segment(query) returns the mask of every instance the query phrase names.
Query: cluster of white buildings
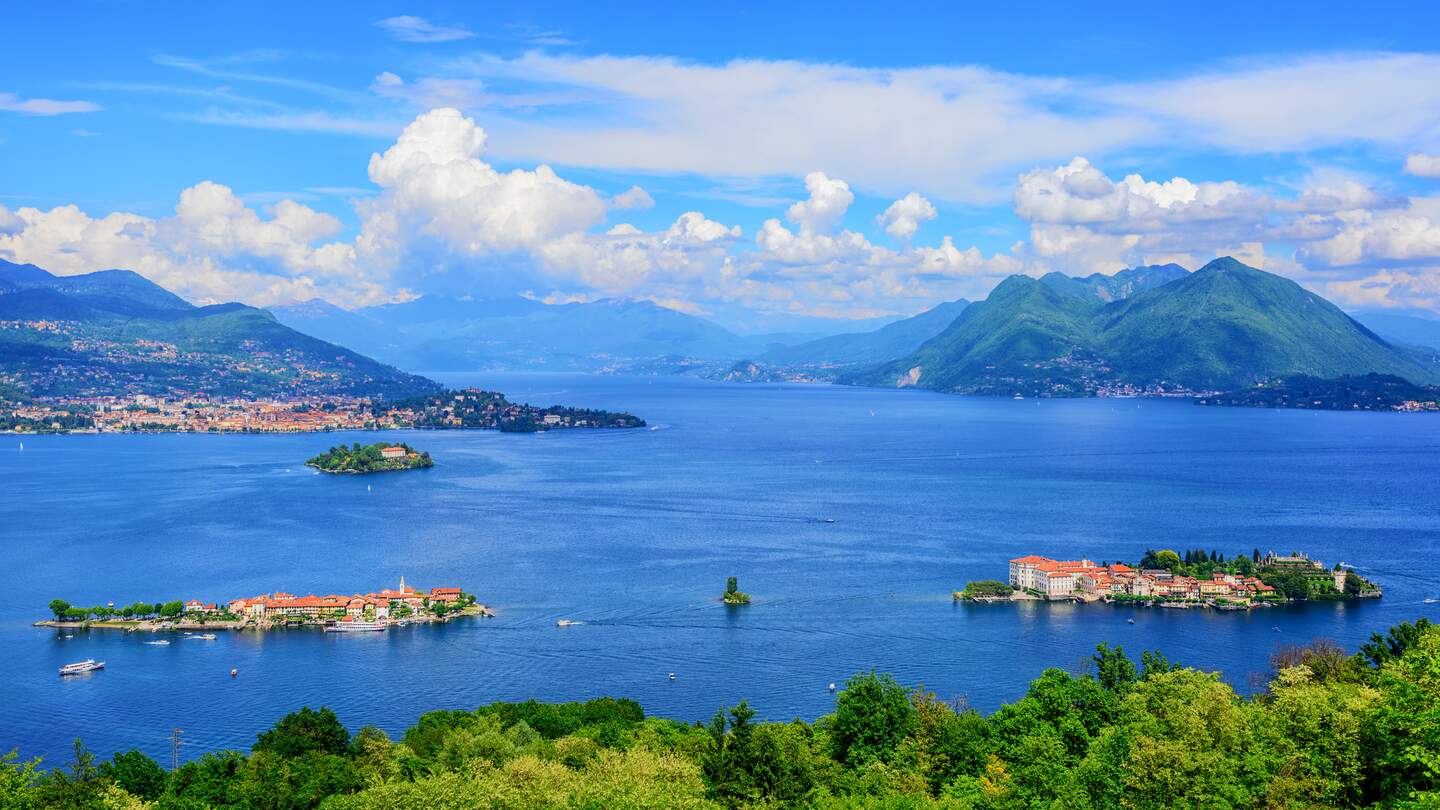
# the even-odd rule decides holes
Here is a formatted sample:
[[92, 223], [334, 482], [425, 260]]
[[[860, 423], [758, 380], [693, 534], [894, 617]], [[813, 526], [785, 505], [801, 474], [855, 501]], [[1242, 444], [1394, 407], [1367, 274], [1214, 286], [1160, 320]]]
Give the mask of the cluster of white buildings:
[[[1209, 580], [1177, 575], [1167, 569], [1137, 569], [1121, 564], [1098, 565], [1090, 560], [1058, 560], [1036, 555], [1009, 560], [1009, 582], [1011, 586], [1038, 593], [1049, 599], [1100, 599], [1119, 595], [1204, 601], [1223, 599], [1236, 602], [1248, 602], [1258, 597], [1275, 595], [1275, 589], [1252, 576], [1215, 572]], [[1336, 587], [1343, 590], [1343, 579]]]

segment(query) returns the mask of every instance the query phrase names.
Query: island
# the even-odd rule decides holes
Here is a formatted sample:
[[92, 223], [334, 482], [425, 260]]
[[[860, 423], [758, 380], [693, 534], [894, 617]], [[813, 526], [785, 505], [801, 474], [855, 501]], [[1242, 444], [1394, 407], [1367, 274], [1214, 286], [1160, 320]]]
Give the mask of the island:
[[1410, 412], [1440, 412], [1440, 387], [1417, 385], [1399, 376], [1372, 373], [1326, 379], [1304, 375], [1296, 375], [1268, 380], [1247, 388], [1196, 398], [1197, 404], [1216, 406]]
[[428, 452], [418, 452], [405, 444], [377, 443], [363, 446], [357, 442], [349, 447], [342, 444], [306, 461], [305, 465], [329, 474], [364, 474], [426, 468], [433, 467], [433, 461]]
[[1116, 603], [1173, 608], [1207, 607], [1223, 610], [1243, 610], [1289, 602], [1348, 600], [1381, 597], [1381, 588], [1341, 562], [1331, 568], [1299, 551], [1284, 555], [1271, 552], [1262, 556], [1259, 550], [1229, 558], [1215, 550], [1192, 549], [1183, 555], [1170, 550], [1148, 550], [1136, 565], [1104, 562], [1097, 564], [1088, 559], [1058, 560], [1034, 554], [1010, 560], [1008, 581], [986, 580], [972, 582], [952, 595], [956, 601], [985, 602], [1025, 600]]
[[139, 602], [119, 607], [113, 602], [91, 607], [73, 605], [62, 599], [54, 599], [47, 605], [55, 618], [36, 622], [37, 627], [117, 629], [129, 632], [164, 632], [226, 630], [262, 630], [308, 627], [333, 631], [382, 631], [390, 627], [419, 623], [444, 622], [467, 616], [491, 617], [495, 613], [459, 587], [445, 586], [423, 591], [407, 585], [401, 576], [398, 586], [367, 593], [298, 596], [280, 591], [255, 596], [235, 598], [219, 604], [196, 599], [151, 603]]
[[505, 432], [537, 432], [569, 428], [637, 428], [646, 426], [645, 421], [631, 414], [560, 406], [541, 407], [510, 402], [502, 393], [472, 388], [396, 400], [375, 405], [371, 410], [374, 417], [381, 422], [402, 423], [409, 427], [427, 429], [495, 429]]
[[726, 589], [722, 597], [723, 603], [730, 606], [736, 606], [747, 605], [751, 602], [748, 594], [738, 591], [738, 581], [736, 577], [732, 576], [727, 579]]

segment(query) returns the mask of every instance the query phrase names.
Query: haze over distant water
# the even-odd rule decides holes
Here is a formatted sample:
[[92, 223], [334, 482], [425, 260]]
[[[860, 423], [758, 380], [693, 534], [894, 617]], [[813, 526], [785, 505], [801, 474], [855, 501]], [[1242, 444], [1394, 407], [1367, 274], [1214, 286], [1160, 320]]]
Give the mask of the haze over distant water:
[[[833, 705], [824, 685], [871, 666], [988, 710], [1014, 698], [1046, 666], [1074, 667], [1102, 639], [1223, 672], [1243, 690], [1276, 645], [1328, 635], [1351, 647], [1375, 630], [1440, 611], [1421, 600], [1440, 596], [1439, 419], [1424, 416], [1200, 408], [1185, 401], [984, 399], [881, 389], [708, 383], [684, 378], [443, 375], [443, 382], [496, 387], [518, 400], [630, 410], [656, 430], [508, 435], [489, 432], [414, 432], [388, 436], [433, 453], [436, 468], [391, 476], [337, 479], [305, 469], [302, 460], [340, 441], [373, 440], [373, 434], [266, 436], [177, 435], [0, 437], [0, 490], [5, 493], [6, 598], [0, 602], [0, 746], [61, 763], [77, 735], [104, 756], [134, 746], [165, 756], [171, 727], [185, 728], [187, 757], [222, 747], [248, 748], [256, 733], [301, 705], [331, 705], [351, 727], [373, 722], [396, 734], [430, 709], [470, 707], [495, 700], [633, 696], [654, 714], [696, 721], [744, 698], [771, 719], [820, 716]], [[1303, 549], [1326, 560], [1351, 562], [1386, 588], [1382, 601], [1233, 614], [1060, 605], [956, 606], [947, 595], [971, 578], [1004, 578], [1006, 559], [1026, 552], [1134, 560], [1149, 546], [1237, 551]], [[116, 633], [79, 634], [69, 641], [29, 626], [56, 596], [80, 603], [200, 597], [209, 601], [275, 590], [353, 593], [396, 581], [462, 585], [499, 610], [499, 618], [362, 638], [333, 638], [310, 632], [230, 635], [155, 648]], [[109, 662], [104, 673], [61, 682], [55, 667], [90, 656]], [[750, 608], [729, 611], [717, 603], [728, 574], [755, 598]], [[558, 630], [559, 617], [587, 623]]]

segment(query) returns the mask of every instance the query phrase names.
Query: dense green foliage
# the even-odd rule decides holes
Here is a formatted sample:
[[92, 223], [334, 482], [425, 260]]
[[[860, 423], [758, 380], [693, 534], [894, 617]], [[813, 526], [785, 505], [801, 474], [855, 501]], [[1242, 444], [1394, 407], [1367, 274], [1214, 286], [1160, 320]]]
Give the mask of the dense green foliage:
[[851, 677], [837, 697], [835, 712], [815, 722], [759, 722], [746, 702], [717, 714], [707, 726], [649, 718], [631, 701], [603, 699], [581, 704], [499, 703], [472, 710], [426, 713], [398, 742], [370, 726], [351, 736], [329, 710], [301, 709], [259, 736], [251, 753], [208, 753], [168, 775], [139, 751], [124, 752], [101, 764], [78, 742], [73, 764], [45, 772], [11, 754], [0, 761], [0, 809], [111, 808], [182, 810], [211, 807], [358, 810], [397, 808], [892, 808], [899, 810], [1150, 808], [1431, 808], [1440, 806], [1440, 630], [1421, 620], [1377, 635], [1353, 657], [1324, 641], [1278, 652], [1266, 691], [1242, 699], [1216, 675], [1180, 667], [1151, 652], [1135, 662], [1119, 647], [1100, 645], [1087, 673], [1046, 670], [1021, 698], [987, 717], [872, 672]]
[[138, 602], [122, 607], [111, 607], [107, 605], [100, 605], [89, 607], [72, 605], [65, 600], [56, 598], [50, 601], [47, 606], [57, 621], [71, 621], [128, 619], [174, 619], [184, 614], [184, 603], [179, 600], [152, 603]]
[[964, 590], [954, 594], [955, 598], [962, 599], [1007, 598], [1011, 596], [1015, 589], [1008, 584], [997, 580], [980, 580], [968, 582]]
[[[433, 467], [433, 461], [428, 452], [417, 452], [404, 443], [395, 444], [384, 442], [366, 445], [357, 442], [349, 446], [341, 445], [306, 461], [305, 465], [330, 473], [358, 474]], [[381, 451], [388, 447], [399, 447], [405, 450], [406, 456], [394, 459], [386, 459]]]
[[983, 302], [969, 306], [950, 327], [909, 356], [841, 379], [856, 384], [896, 385], [900, 381], [930, 389], [968, 393], [1075, 395], [1091, 394], [1104, 387], [1128, 385], [1148, 389], [1228, 390], [1281, 376], [1302, 374], [1325, 378], [1379, 372], [1426, 384], [1440, 379], [1439, 373], [1377, 337], [1324, 299], [1283, 278], [1222, 257], [1191, 274], [1107, 303], [1092, 289], [1017, 276], [1004, 280]]
[[1266, 381], [1254, 386], [1196, 400], [1198, 404], [1206, 405], [1337, 410], [1397, 410], [1415, 402], [1419, 408], [1440, 409], [1440, 387], [1416, 385], [1403, 378], [1392, 375], [1371, 373], [1327, 379], [1298, 375]]

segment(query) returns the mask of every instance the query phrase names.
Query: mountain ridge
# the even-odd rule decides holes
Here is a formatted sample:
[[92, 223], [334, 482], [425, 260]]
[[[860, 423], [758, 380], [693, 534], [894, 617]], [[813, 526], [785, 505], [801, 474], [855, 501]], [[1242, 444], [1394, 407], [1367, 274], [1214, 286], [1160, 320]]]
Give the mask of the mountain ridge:
[[1287, 279], [1245, 265], [1230, 257], [1222, 257], [1193, 272], [1109, 302], [1076, 294], [1067, 285], [1015, 275], [1000, 283], [986, 300], [970, 306], [948, 329], [906, 357], [840, 377], [846, 384], [915, 386], [960, 393], [1083, 395], [1114, 387], [1168, 390], [1211, 390], [1236, 388], [1278, 376], [1298, 374], [1327, 377], [1374, 372], [1391, 373], [1423, 384], [1437, 380], [1440, 374], [1387, 342], [1331, 303]]
[[281, 396], [334, 395], [387, 398], [439, 390], [439, 385], [422, 377], [406, 374], [347, 348], [322, 341], [284, 326], [270, 312], [238, 303], [195, 306], [130, 270], [109, 270], [59, 277], [33, 265], [20, 265], [0, 260], [0, 319], [10, 322], [0, 332], [0, 373], [9, 388], [33, 396], [120, 396], [138, 393], [154, 394], [193, 393], [222, 396]]

